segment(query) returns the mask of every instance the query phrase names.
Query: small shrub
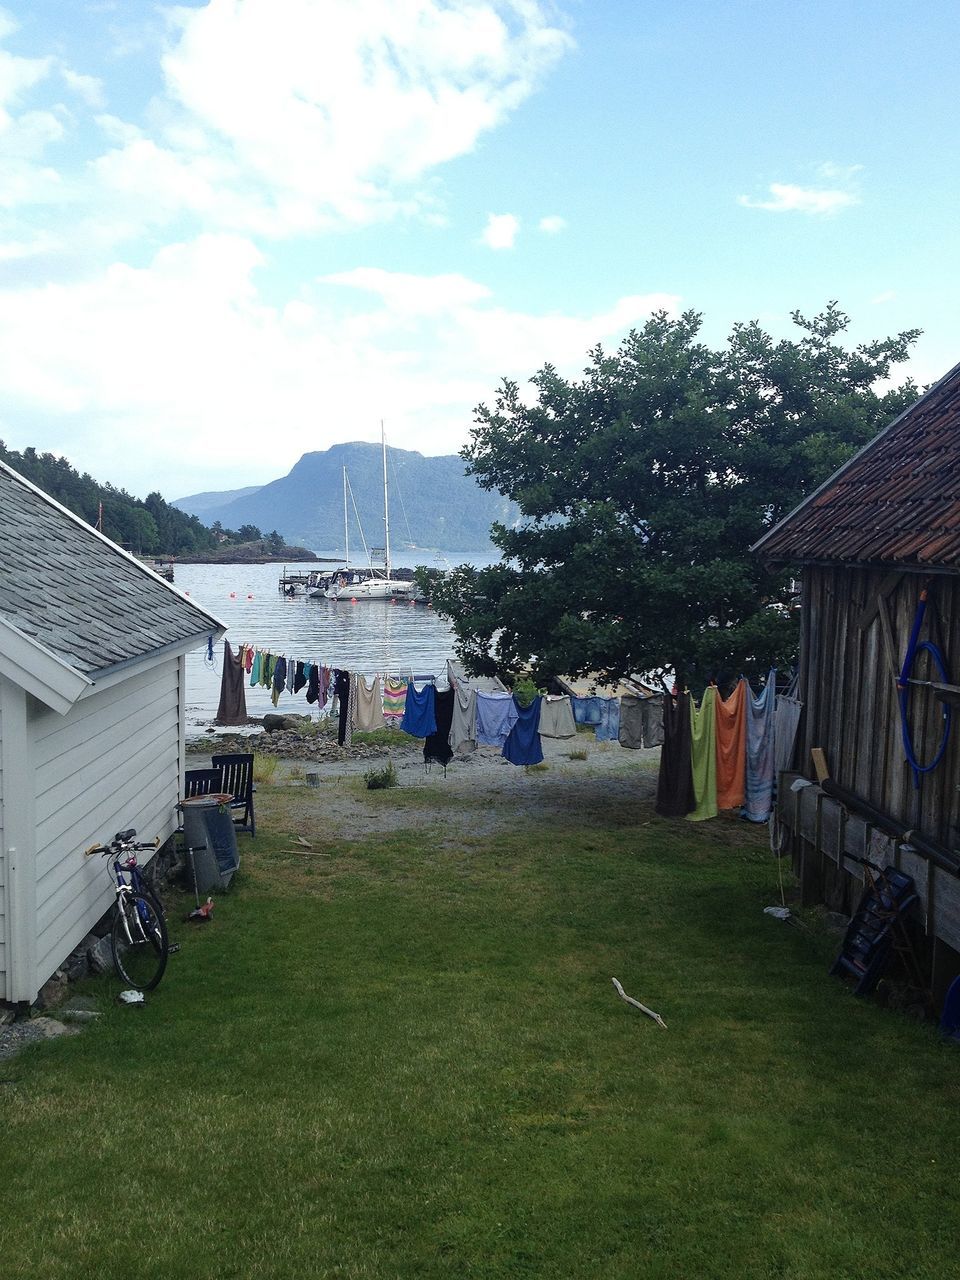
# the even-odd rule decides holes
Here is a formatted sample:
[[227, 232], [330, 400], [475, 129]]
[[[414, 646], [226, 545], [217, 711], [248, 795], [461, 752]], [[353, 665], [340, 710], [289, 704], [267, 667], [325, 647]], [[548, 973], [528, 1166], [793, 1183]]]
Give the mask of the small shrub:
[[305, 778], [305, 769], [300, 765], [295, 764], [289, 767], [287, 771], [287, 781], [303, 781]]
[[254, 782], [258, 784], [269, 784], [274, 781], [279, 762], [278, 757], [271, 755], [254, 754], [253, 768]]
[[399, 780], [392, 760], [389, 760], [386, 766], [380, 769], [375, 769], [365, 772], [363, 776], [366, 783], [367, 789], [386, 789], [399, 786]]
[[581, 748], [570, 751], [567, 754], [567, 758], [571, 760], [576, 760], [583, 761], [588, 759], [588, 750]]
[[541, 762], [539, 763], [525, 766], [525, 773], [531, 773], [535, 772], [539, 773], [548, 771], [549, 767], [548, 762]]
[[513, 687], [513, 693], [521, 707], [525, 708], [533, 702], [534, 698], [546, 692], [537, 686], [531, 677], [525, 676], [517, 680]]

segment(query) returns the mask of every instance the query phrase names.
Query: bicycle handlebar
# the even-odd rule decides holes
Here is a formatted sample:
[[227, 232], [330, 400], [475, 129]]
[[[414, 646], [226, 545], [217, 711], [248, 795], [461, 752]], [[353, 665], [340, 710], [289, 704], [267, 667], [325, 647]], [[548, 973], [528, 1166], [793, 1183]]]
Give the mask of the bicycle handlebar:
[[102, 856], [114, 855], [118, 857], [125, 852], [144, 851], [158, 848], [160, 843], [159, 836], [152, 843], [135, 842], [136, 832], [135, 828], [116, 833], [109, 845], [95, 844], [84, 850], [85, 856], [92, 856], [98, 854]]

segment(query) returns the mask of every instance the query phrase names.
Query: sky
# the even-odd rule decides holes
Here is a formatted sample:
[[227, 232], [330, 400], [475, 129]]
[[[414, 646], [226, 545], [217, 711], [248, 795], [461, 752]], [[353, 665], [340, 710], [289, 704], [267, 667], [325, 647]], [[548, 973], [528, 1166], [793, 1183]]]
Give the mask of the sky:
[[791, 311], [814, 315], [832, 298], [849, 314], [852, 343], [922, 328], [908, 372], [925, 385], [960, 360], [956, 46], [960, 43], [960, 4], [935, 0], [912, 6], [880, 0], [289, 0], [200, 0], [174, 5], [137, 0], [0, 0], [0, 437], [9, 448], [47, 450], [140, 498], [157, 489], [167, 498], [265, 483], [285, 474], [303, 453], [346, 440], [378, 440], [383, 420], [389, 444], [430, 454], [454, 453], [468, 441], [475, 405], [492, 401], [503, 376], [525, 383], [546, 361], [577, 377], [595, 343], [611, 349], [655, 310], [702, 312], [704, 340], [720, 347], [735, 323], [757, 319], [775, 338], [792, 334]]

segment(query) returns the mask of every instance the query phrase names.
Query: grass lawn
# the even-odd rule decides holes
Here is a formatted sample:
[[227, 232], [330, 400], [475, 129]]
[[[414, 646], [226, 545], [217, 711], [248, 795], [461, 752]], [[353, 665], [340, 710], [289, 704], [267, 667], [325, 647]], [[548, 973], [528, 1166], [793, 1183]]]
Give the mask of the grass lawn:
[[[949, 1277], [959, 1275], [960, 1057], [929, 1029], [856, 999], [826, 971], [835, 941], [764, 917], [762, 907], [777, 900], [775, 868], [761, 832], [742, 824], [662, 822], [638, 804], [609, 818], [528, 823], [498, 836], [444, 840], [441, 828], [338, 841], [294, 813], [281, 787], [258, 792], [258, 842], [241, 844], [244, 863], [235, 891], [219, 898], [211, 926], [174, 926], [185, 945], [142, 1011], [110, 1004], [116, 983], [90, 987], [104, 995], [101, 1023], [0, 1064], [0, 1270], [3, 1277], [341, 1277], [793, 1277]], [[611, 976], [667, 1020], [664, 1032], [615, 996]], [[370, 792], [364, 804], [392, 806], [397, 792]], [[312, 852], [291, 853], [297, 833], [314, 841]]]

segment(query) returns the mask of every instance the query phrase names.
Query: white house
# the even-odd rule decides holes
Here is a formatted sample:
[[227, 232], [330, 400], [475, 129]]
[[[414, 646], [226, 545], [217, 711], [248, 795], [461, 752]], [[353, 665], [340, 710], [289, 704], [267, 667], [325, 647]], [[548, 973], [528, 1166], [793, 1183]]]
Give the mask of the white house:
[[224, 626], [135, 559], [4, 464], [0, 462], [0, 999], [32, 1003], [41, 987], [109, 907], [113, 896], [103, 858], [85, 858], [84, 849], [131, 826], [143, 840], [166, 840], [174, 831], [184, 765], [185, 654], [224, 635]]

